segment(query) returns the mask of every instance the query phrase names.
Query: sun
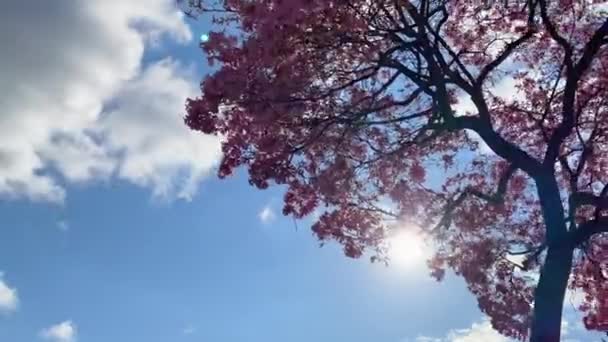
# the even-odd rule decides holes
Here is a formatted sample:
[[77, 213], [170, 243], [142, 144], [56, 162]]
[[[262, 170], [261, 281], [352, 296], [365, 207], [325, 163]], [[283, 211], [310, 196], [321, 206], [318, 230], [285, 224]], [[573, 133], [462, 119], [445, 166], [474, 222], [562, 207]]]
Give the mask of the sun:
[[423, 263], [426, 255], [425, 243], [421, 236], [415, 233], [414, 229], [400, 229], [387, 240], [389, 247], [388, 254], [390, 263], [402, 267], [414, 267]]

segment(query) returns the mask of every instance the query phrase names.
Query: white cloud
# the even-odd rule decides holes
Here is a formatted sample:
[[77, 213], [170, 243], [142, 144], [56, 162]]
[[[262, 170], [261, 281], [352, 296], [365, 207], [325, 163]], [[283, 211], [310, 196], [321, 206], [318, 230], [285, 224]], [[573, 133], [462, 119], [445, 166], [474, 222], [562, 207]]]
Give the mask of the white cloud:
[[75, 342], [77, 339], [77, 329], [75, 325], [71, 320], [68, 320], [52, 326], [48, 328], [43, 330], [39, 335], [44, 339], [53, 342]]
[[415, 342], [442, 342], [442, 340], [438, 338], [433, 338], [424, 336], [420, 336], [415, 339]]
[[183, 107], [185, 96], [195, 96], [197, 91], [194, 82], [187, 80], [187, 70], [181, 69], [179, 63], [166, 59], [153, 64], [138, 77], [124, 86], [120, 95], [115, 99], [116, 109], [106, 113], [97, 129], [104, 135], [108, 148], [123, 155], [122, 160], [118, 167], [118, 176], [139, 185], [151, 187], [156, 196], [166, 197], [174, 194], [178, 197], [188, 199], [196, 192], [199, 181], [214, 167], [220, 156], [220, 142], [216, 137], [202, 135], [187, 128], [178, 114]]
[[[487, 319], [480, 322], [473, 323], [471, 327], [466, 329], [455, 329], [448, 332], [445, 337], [438, 338], [436, 337], [420, 336], [415, 339], [414, 342], [513, 342], [515, 341], [502, 335], [492, 328], [491, 324]], [[569, 332], [569, 324], [567, 320], [562, 320], [561, 329], [562, 338], [566, 338]], [[571, 339], [567, 339], [564, 341], [575, 342], [578, 340]]]
[[491, 324], [487, 321], [483, 321], [479, 323], [473, 323], [470, 328], [465, 329], [451, 330], [446, 336], [441, 338], [422, 336], [417, 337], [414, 341], [417, 342], [509, 342], [511, 340], [501, 335], [492, 328]]
[[491, 324], [487, 321], [480, 323], [475, 323], [468, 329], [456, 330], [449, 333], [447, 339], [451, 342], [508, 342], [509, 339], [500, 334], [492, 328]]
[[4, 314], [8, 314], [13, 312], [17, 310], [19, 303], [18, 294], [16, 288], [12, 288], [4, 281], [2, 272], [0, 272], [0, 313]]
[[16, 197], [61, 202], [66, 195], [60, 179], [45, 171], [52, 166], [68, 183], [105, 179], [115, 176], [152, 189], [155, 195], [188, 198], [195, 192], [197, 184], [215, 163], [219, 155], [218, 139], [192, 134], [184, 125], [179, 113], [184, 112], [184, 99], [195, 93], [197, 80], [191, 79], [178, 63], [166, 60], [158, 62], [143, 70], [141, 65], [145, 46], [165, 35], [184, 43], [191, 39], [191, 32], [172, 0], [102, 0], [80, 1], [62, 0], [37, 2], [16, 0], [7, 0], [0, 3], [0, 41], [3, 45], [0, 72], [4, 77], [0, 87], [0, 101], [2, 113], [0, 117], [0, 197]]
[[267, 205], [259, 212], [258, 216], [261, 222], [265, 224], [269, 223], [275, 220], [276, 219], [276, 215], [270, 205]]

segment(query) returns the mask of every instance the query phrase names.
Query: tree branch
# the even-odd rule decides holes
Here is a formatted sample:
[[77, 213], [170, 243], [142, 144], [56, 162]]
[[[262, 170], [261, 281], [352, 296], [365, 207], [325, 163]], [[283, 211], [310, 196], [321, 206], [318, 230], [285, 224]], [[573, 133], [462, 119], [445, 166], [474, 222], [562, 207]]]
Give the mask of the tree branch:
[[563, 48], [565, 53], [564, 60], [568, 68], [572, 67], [572, 55], [573, 49], [569, 42], [565, 38], [560, 35], [550, 19], [547, 10], [547, 0], [539, 0], [540, 10], [542, 21], [545, 27], [549, 33], [552, 38]]
[[591, 220], [579, 225], [578, 229], [570, 232], [570, 242], [572, 243], [572, 247], [577, 247], [589, 240], [593, 235], [608, 232], [608, 217], [600, 217], [595, 219]]
[[471, 195], [487, 201], [489, 203], [496, 205], [500, 204], [504, 202], [504, 196], [506, 193], [508, 183], [518, 168], [511, 164], [504, 172], [501, 176], [496, 192], [493, 194], [486, 194], [478, 190], [468, 187], [453, 200], [449, 200], [444, 208], [442, 217], [438, 223], [433, 229], [433, 231], [437, 230], [443, 227], [450, 227], [452, 220], [452, 216], [455, 209], [460, 206], [469, 195]]
[[603, 44], [603, 41], [606, 36], [608, 36], [608, 19], [606, 19], [600, 28], [598, 28], [583, 50], [583, 54], [573, 70], [578, 76], [580, 78], [590, 65], [593, 60], [593, 58], [599, 50]]
[[[601, 47], [603, 38], [608, 35], [608, 18], [603, 24], [593, 35], [583, 49], [583, 54], [577, 63], [576, 66], [572, 67], [572, 48], [567, 42], [561, 43], [562, 38], [555, 32], [556, 37], [548, 27], [552, 27], [547, 18], [546, 23], [553, 38], [564, 47], [565, 51], [566, 75], [567, 75], [562, 108], [562, 121], [551, 137], [543, 163], [547, 166], [552, 166], [557, 158], [561, 144], [570, 134], [574, 128], [575, 120], [575, 101], [578, 83], [582, 76], [591, 65], [594, 57]], [[543, 13], [543, 4], [545, 2], [541, 0], [541, 13]]]
[[588, 192], [576, 192], [571, 195], [572, 199], [577, 206], [590, 205], [604, 209], [608, 209], [608, 197], [601, 197]]
[[474, 189], [470, 189], [469, 192], [473, 195], [477, 197], [485, 200], [493, 204], [500, 204], [504, 202], [504, 196], [506, 192], [508, 183], [514, 174], [518, 170], [512, 163], [504, 172], [501, 177], [496, 191], [493, 195], [489, 195]]
[[[450, 130], [467, 129], [475, 131], [494, 152], [511, 164], [534, 177], [541, 172], [541, 164], [520, 148], [504, 139], [493, 129], [487, 104], [480, 89], [463, 89], [469, 91], [472, 99], [478, 110], [479, 117], [455, 117], [449, 101], [445, 78], [450, 70], [444, 70], [437, 62], [440, 58], [435, 55], [436, 53], [427, 35], [427, 28], [424, 23], [425, 18], [418, 12], [414, 6], [406, 6], [405, 10], [413, 19], [418, 29], [417, 36], [420, 51], [416, 52], [426, 61], [429, 71], [430, 80], [425, 79], [421, 74], [386, 56], [381, 56], [380, 65], [394, 68], [420, 87], [430, 96], [436, 100], [442, 118]], [[511, 49], [516, 49], [516, 45]]]
[[529, 29], [526, 33], [514, 41], [506, 45], [505, 49], [503, 51], [498, 57], [481, 69], [480, 73], [478, 77], [475, 81], [475, 85], [480, 88], [487, 76], [503, 62], [520, 46], [533, 36], [536, 30]]
[[[541, 172], [541, 164], [527, 153], [502, 137], [494, 130], [489, 122], [483, 121], [478, 117], [459, 117], [454, 119], [455, 127], [473, 130], [478, 134], [490, 148], [495, 153], [518, 168], [522, 170], [534, 178], [539, 176]], [[485, 101], [477, 106], [479, 112], [486, 111], [487, 116], [488, 110]]]
[[594, 206], [598, 212], [602, 210], [608, 209], [608, 183], [603, 189], [599, 195], [594, 195], [593, 193], [581, 191], [573, 193], [570, 197], [570, 200], [573, 206], [573, 211], [577, 209], [578, 207], [586, 205]]

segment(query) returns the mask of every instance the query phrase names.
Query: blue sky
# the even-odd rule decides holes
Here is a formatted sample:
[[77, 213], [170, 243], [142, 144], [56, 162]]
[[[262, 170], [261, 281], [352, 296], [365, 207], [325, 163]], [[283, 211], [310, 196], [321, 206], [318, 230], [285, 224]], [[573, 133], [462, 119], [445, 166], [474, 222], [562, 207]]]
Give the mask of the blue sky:
[[[196, 94], [199, 80], [209, 70], [195, 38], [210, 29], [207, 21], [191, 22], [178, 15], [170, 0], [91, 0], [83, 3], [66, 0], [41, 3], [7, 0], [0, 5], [0, 41], [8, 52], [0, 55], [0, 71], [5, 81], [0, 86], [0, 103], [5, 111], [0, 118], [0, 279], [0, 341], [17, 342], [48, 341], [55, 342], [210, 341], [231, 342], [260, 341], [442, 342], [507, 341], [491, 330], [461, 280], [451, 277], [439, 284], [429, 278], [420, 257], [387, 267], [345, 257], [335, 244], [321, 248], [309, 230], [310, 219], [296, 223], [280, 215], [282, 191], [279, 187], [261, 192], [249, 186], [243, 171], [224, 182], [213, 176], [219, 156], [217, 139], [190, 132], [182, 124], [180, 116], [185, 98]], [[571, 320], [568, 324], [568, 338], [580, 338], [580, 323]]]

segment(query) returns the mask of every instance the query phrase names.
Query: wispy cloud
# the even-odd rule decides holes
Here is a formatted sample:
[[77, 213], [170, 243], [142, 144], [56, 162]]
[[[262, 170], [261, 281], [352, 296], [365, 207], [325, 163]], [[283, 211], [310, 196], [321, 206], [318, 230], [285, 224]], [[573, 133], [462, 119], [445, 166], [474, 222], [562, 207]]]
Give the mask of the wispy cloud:
[[68, 222], [64, 220], [61, 220], [57, 222], [57, 227], [60, 231], [65, 232], [67, 232], [68, 231], [70, 227]]
[[195, 333], [196, 333], [197, 329], [193, 326], [191, 325], [187, 325], [182, 331], [183, 334], [186, 335], [191, 335]]
[[258, 215], [259, 218], [262, 223], [266, 224], [270, 223], [276, 219], [276, 215], [272, 207], [269, 204], [264, 207], [261, 210]]

